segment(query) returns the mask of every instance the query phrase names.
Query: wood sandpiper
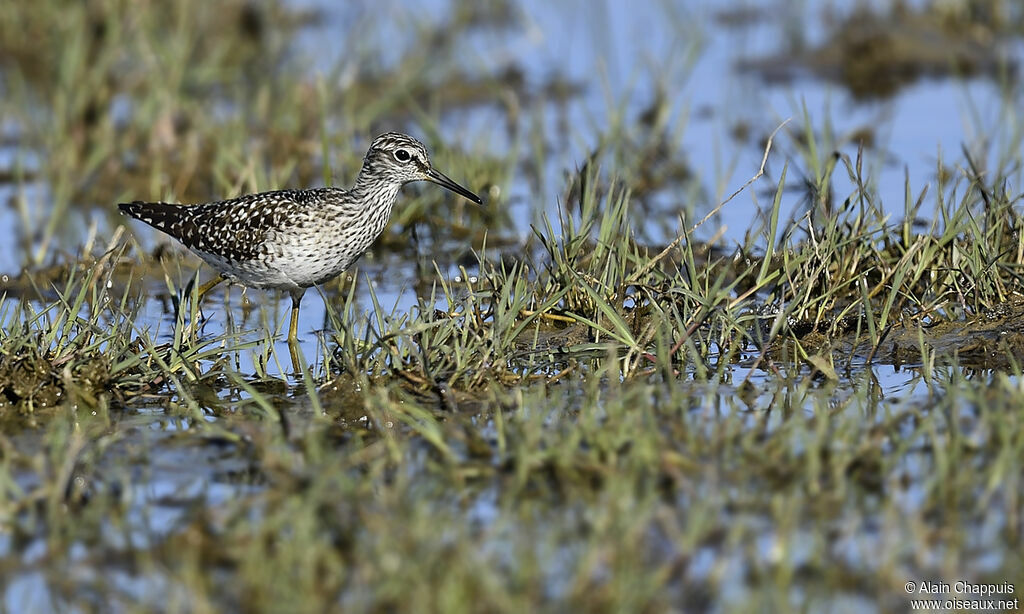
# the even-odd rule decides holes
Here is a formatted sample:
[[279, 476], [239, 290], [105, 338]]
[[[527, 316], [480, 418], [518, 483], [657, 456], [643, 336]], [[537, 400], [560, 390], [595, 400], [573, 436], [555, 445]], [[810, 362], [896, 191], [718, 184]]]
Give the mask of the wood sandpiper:
[[177, 239], [220, 274], [200, 289], [200, 297], [223, 279], [249, 287], [289, 291], [292, 303], [288, 342], [296, 343], [300, 302], [307, 288], [326, 282], [349, 268], [371, 245], [384, 229], [388, 221], [399, 190], [405, 183], [429, 180], [481, 205], [481, 198], [433, 168], [424, 145], [410, 136], [393, 132], [377, 136], [368, 150], [354, 187], [348, 190], [331, 187], [303, 190], [279, 190], [242, 196], [234, 199], [195, 205], [135, 201], [118, 205], [121, 211]]

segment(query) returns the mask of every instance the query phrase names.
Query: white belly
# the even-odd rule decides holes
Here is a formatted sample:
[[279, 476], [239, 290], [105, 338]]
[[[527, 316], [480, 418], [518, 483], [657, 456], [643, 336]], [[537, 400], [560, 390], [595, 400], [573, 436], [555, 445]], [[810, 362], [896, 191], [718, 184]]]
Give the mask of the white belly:
[[248, 287], [290, 290], [304, 288], [323, 283], [335, 277], [351, 266], [368, 247], [370, 243], [361, 241], [327, 242], [312, 236], [295, 235], [281, 238], [283, 242], [271, 243], [266, 251], [259, 258], [243, 261], [230, 261], [222, 256], [196, 251], [199, 256], [213, 268], [230, 279]]

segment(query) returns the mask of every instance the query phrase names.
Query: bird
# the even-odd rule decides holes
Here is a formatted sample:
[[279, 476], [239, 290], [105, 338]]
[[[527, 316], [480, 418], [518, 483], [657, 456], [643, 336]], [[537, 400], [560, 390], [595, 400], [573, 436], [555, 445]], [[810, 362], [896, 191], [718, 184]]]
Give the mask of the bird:
[[387, 225], [401, 187], [408, 183], [419, 181], [433, 182], [479, 205], [484, 205], [481, 198], [433, 167], [425, 146], [413, 137], [398, 132], [387, 132], [375, 138], [366, 152], [359, 175], [351, 189], [328, 187], [299, 190], [278, 190], [246, 195], [230, 199], [193, 205], [137, 201], [117, 205], [122, 213], [139, 220], [175, 238], [219, 274], [199, 290], [200, 297], [224, 279], [247, 287], [288, 291], [292, 302], [288, 341], [293, 348], [298, 339], [297, 330], [301, 300], [307, 288], [327, 282], [346, 270], [364, 254]]

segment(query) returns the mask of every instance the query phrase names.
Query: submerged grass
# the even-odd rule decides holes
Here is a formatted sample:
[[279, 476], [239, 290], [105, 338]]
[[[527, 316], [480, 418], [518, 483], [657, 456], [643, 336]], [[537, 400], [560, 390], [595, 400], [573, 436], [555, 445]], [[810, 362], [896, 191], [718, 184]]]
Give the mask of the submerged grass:
[[[744, 609], [768, 602], [775, 609], [872, 600], [899, 610], [905, 577], [952, 577], [967, 570], [978, 580], [1000, 581], [1020, 574], [1020, 388], [1006, 375], [964, 379], [957, 368], [933, 370], [931, 389], [915, 402], [888, 404], [869, 371], [853, 379], [843, 395], [834, 385], [819, 387], [811, 378], [767, 379], [747, 401], [723, 383], [700, 386], [636, 379], [619, 384], [608, 360], [590, 376], [512, 390], [495, 387], [441, 416], [415, 396], [381, 385], [362, 388], [340, 380], [320, 393], [326, 416], [299, 400], [291, 403], [248, 391], [287, 415], [288, 428], [246, 412], [218, 414], [214, 423], [172, 410], [141, 422], [135, 412], [56, 416], [37, 434], [53, 448], [7, 442], [4, 465], [19, 472], [28, 491], [7, 490], [4, 518], [14, 540], [29, 545], [49, 534], [46, 559], [5, 569], [11, 596], [43, 592], [57, 607], [164, 606], [174, 610], [237, 608], [264, 610], [397, 609], [516, 611], [525, 609], [662, 610], [675, 605], [699, 610], [714, 604]], [[211, 459], [183, 475], [173, 459], [194, 453]], [[363, 418], [340, 428], [337, 418], [350, 410], [355, 396]], [[149, 492], [133, 474], [141, 465], [164, 494]], [[147, 587], [141, 595], [130, 591], [129, 577]], [[88, 543], [85, 560], [71, 546]], [[963, 526], [986, 527], [966, 537]]]
[[[319, 358], [292, 385], [272, 377], [273, 339], [198, 338], [187, 306], [168, 334], [134, 327], [131, 293], [113, 282], [120, 246], [85, 269], [72, 269], [50, 305], [38, 309], [25, 299], [3, 301], [2, 368], [25, 370], [27, 351], [44, 378], [31, 395], [11, 387], [30, 380], [10, 375], [5, 386], [4, 432], [0, 515], [7, 529], [8, 597], [42, 593], [53, 607], [164, 606], [175, 609], [425, 609], [453, 611], [586, 610], [743, 609], [766, 603], [775, 611], [848, 601], [903, 608], [905, 578], [960, 577], [999, 582], [1020, 575], [1022, 457], [1018, 347], [996, 339], [989, 352], [1002, 353], [1006, 370], [974, 374], [955, 356], [930, 349], [929, 330], [952, 321], [968, 336], [975, 313], [989, 322], [1019, 288], [1020, 250], [999, 245], [1002, 229], [1020, 227], [1012, 196], [970, 177], [935, 195], [936, 218], [948, 224], [918, 235], [889, 224], [850, 164], [857, 191], [828, 224], [779, 222], [785, 173], [766, 216], [764, 255], [723, 254], [693, 241], [681, 242], [670, 256], [652, 255], [629, 235], [630, 192], [614, 185], [580, 194], [577, 211], [536, 232], [537, 250], [524, 259], [479, 257], [476, 275], [444, 280], [410, 312], [390, 312], [369, 289], [375, 315], [366, 320], [354, 313], [354, 287], [328, 306], [333, 333]], [[897, 325], [920, 336], [910, 397], [893, 403], [866, 363], [889, 360], [876, 350]], [[268, 356], [253, 375], [239, 374], [232, 356], [249, 349]], [[45, 544], [46, 558], [14, 564], [31, 543]], [[47, 384], [61, 390], [51, 401], [38, 402]], [[81, 546], [94, 573], [79, 573]], [[205, 458], [180, 472], [179, 458]]]
[[[107, 245], [69, 258], [55, 249], [62, 221], [34, 226], [27, 189], [17, 200], [26, 232], [26, 273], [5, 282], [0, 304], [0, 602], [8, 610], [325, 611], [584, 611], [907, 609], [906, 581], [957, 579], [997, 583], [1024, 576], [1021, 505], [1024, 450], [1020, 365], [1024, 350], [1019, 134], [991, 161], [967, 150], [953, 172], [938, 160], [934, 188], [906, 184], [903, 207], [883, 206], [861, 153], [836, 156], [831, 127], [820, 137], [807, 113], [792, 131], [801, 147], [776, 177], [769, 163], [737, 199], [749, 198], [758, 212], [742, 245], [696, 238], [704, 222], [688, 211], [668, 248], [654, 247], [644, 223], [658, 189], [696, 191], [668, 143], [678, 142], [664, 100], [639, 119], [618, 111], [584, 165], [567, 177], [560, 206], [534, 205], [531, 236], [511, 237], [506, 213], [493, 214], [487, 234], [464, 232], [484, 223], [441, 220], [424, 193], [395, 220], [403, 250], [417, 226], [428, 226], [436, 261], [418, 267], [417, 304], [408, 310], [385, 304], [365, 274], [322, 288], [327, 326], [298, 374], [284, 374], [273, 315], [235, 322], [229, 305], [227, 333], [205, 334], [189, 267], [170, 252], [139, 262], [137, 246], [114, 233]], [[314, 81], [293, 68], [287, 33], [306, 19], [277, 5], [178, 3], [140, 12], [122, 26], [120, 2], [88, 3], [60, 16], [85, 28], [55, 58], [52, 45], [33, 46], [31, 19], [56, 20], [58, 5], [42, 1], [39, 13], [0, 8], [0, 43], [17, 68], [4, 67], [5, 113], [39, 96], [62, 118], [21, 116], [25, 151], [42, 152], [62, 134], [78, 135], [80, 148], [36, 161], [59, 220], [72, 202], [117, 200], [123, 193], [189, 199], [313, 181], [335, 159], [344, 173], [356, 168], [349, 142], [383, 122], [417, 119], [431, 135], [440, 121], [418, 93], [440, 91], [469, 108], [472, 89], [456, 89], [457, 70], [425, 75], [423, 48], [454, 55], [452, 39], [503, 14], [462, 6], [386, 69], [345, 82], [341, 65]], [[549, 163], [537, 121], [528, 140], [510, 127], [512, 145], [503, 157], [466, 156], [465, 177], [500, 199], [527, 148], [530, 166]], [[110, 79], [132, 52], [169, 70]], [[210, 30], [205, 11], [231, 11], [241, 36]], [[253, 72], [270, 57], [284, 80], [226, 79], [225, 74]], [[808, 207], [788, 217], [792, 177], [803, 173]], [[162, 296], [168, 305], [158, 324], [139, 313]], [[472, 258], [447, 253], [452, 240], [476, 248]], [[85, 112], [97, 94], [106, 97], [97, 115]], [[238, 113], [199, 112], [235, 102]], [[900, 372], [898, 391], [885, 382], [890, 368]], [[72, 61], [84, 49], [94, 61]]]

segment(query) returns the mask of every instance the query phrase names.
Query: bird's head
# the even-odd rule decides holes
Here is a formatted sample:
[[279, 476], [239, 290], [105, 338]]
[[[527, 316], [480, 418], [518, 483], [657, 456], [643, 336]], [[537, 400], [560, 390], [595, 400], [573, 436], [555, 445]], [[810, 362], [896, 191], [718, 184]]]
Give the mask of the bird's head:
[[421, 142], [409, 136], [399, 133], [390, 132], [378, 136], [373, 142], [367, 152], [364, 161], [363, 172], [387, 181], [393, 181], [403, 184], [416, 181], [430, 181], [448, 189], [478, 204], [482, 204], [480, 197], [463, 187], [432, 167], [426, 148]]

